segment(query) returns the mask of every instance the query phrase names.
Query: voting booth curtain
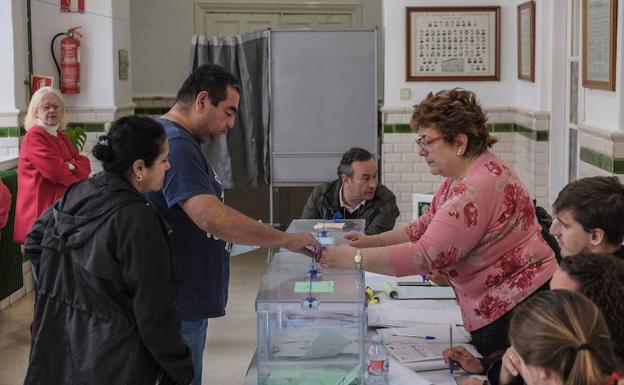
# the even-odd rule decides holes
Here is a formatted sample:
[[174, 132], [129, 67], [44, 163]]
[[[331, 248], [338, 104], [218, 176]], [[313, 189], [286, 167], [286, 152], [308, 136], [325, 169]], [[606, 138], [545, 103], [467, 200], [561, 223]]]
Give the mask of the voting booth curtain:
[[206, 63], [217, 63], [229, 70], [239, 79], [241, 86], [240, 104], [235, 126], [228, 134], [210, 143], [204, 144], [202, 148], [215, 170], [224, 188], [245, 187], [268, 183], [269, 161], [269, 43], [270, 31], [267, 29], [234, 36], [220, 37], [209, 37], [197, 35], [192, 36], [191, 59], [192, 70]]

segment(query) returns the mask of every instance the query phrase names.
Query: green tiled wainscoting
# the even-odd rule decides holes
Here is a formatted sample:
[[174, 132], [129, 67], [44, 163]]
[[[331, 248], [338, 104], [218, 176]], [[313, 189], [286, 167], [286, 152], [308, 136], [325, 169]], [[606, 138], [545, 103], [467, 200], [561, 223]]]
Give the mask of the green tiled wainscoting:
[[170, 108], [158, 107], [146, 107], [142, 108], [138, 107], [140, 108], [135, 108], [135, 114], [140, 115], [163, 115], [168, 112]]
[[104, 123], [90, 123], [74, 122], [70, 122], [72, 123], [68, 123], [67, 127], [75, 127], [73, 128], [79, 127], [83, 128], [86, 132], [105, 132], [105, 127]]
[[[522, 135], [537, 141], [549, 141], [549, 132], [547, 131], [536, 130], [514, 123], [490, 123], [492, 124], [487, 124], [488, 130], [493, 133], [512, 132], [516, 132]], [[384, 133], [413, 133], [409, 125], [410, 124], [386, 124], [384, 127]]]
[[17, 127], [0, 127], [0, 138], [13, 137], [18, 137], [19, 135], [20, 129]]
[[19, 245], [13, 243], [13, 232], [15, 216], [15, 205], [17, 193], [17, 173], [15, 169], [0, 172], [0, 178], [10, 191], [12, 195], [11, 203], [11, 207], [7, 224], [0, 232], [0, 300], [4, 299], [23, 286], [22, 258]]
[[624, 174], [624, 158], [614, 158], [610, 156], [591, 149], [585, 147], [581, 147], [579, 156], [581, 160], [585, 162], [608, 172], [616, 174]]

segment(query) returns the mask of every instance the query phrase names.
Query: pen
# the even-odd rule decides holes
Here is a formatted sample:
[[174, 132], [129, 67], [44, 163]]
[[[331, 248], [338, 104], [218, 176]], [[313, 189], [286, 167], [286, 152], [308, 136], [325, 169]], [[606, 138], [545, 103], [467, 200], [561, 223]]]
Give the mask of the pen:
[[[450, 348], [451, 354], [452, 356], [452, 351], [453, 341], [452, 337], [453, 337], [452, 329], [452, 325], [449, 325], [449, 332]], [[452, 374], [453, 374], [455, 363], [452, 359], [449, 359], [449, 373]]]
[[418, 335], [404, 334], [398, 333], [393, 333], [394, 336], [398, 336], [409, 337], [418, 338], [428, 340], [434, 340], [437, 338], [434, 336], [424, 335], [426, 336]]

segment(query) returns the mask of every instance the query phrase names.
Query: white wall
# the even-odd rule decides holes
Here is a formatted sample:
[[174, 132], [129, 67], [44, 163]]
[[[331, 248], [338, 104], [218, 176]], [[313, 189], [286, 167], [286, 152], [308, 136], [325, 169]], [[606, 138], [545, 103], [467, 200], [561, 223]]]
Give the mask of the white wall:
[[623, 58], [624, 46], [624, 5], [620, 0], [618, 10], [617, 53], [616, 76], [616, 92], [587, 89], [583, 88], [585, 103], [585, 123], [591, 126], [612, 130], [624, 130], [624, 78], [624, 62]]
[[[119, 0], [98, 1], [86, 2], [87, 13], [83, 14], [77, 13], [61, 13], [59, 2], [45, 2], [31, 1], [33, 62], [34, 73], [41, 75], [53, 75], [56, 79], [54, 86], [58, 86], [58, 74], [53, 62], [50, 52], [50, 43], [54, 35], [75, 26], [83, 26], [79, 31], [84, 37], [80, 38], [81, 44], [81, 93], [73, 95], [68, 94], [64, 95], [66, 105], [74, 107], [112, 107], [114, 103], [114, 89], [110, 82], [115, 73], [112, 65], [117, 62], [112, 58], [113, 46], [113, 24], [111, 2]], [[59, 42], [62, 37], [56, 40], [57, 55], [60, 55]]]
[[132, 0], [130, 6], [130, 12], [132, 21], [131, 36], [133, 50], [130, 55], [133, 92], [134, 96], [174, 96], [191, 69], [189, 63], [191, 38], [194, 31], [194, 19], [193, 0]]
[[[531, 82], [517, 79], [517, 92], [516, 105], [527, 109], [541, 111], [548, 111], [551, 107], [552, 44], [553, 30], [553, 13], [554, 1], [539, 1], [535, 3], [536, 12], [535, 65], [535, 81]], [[514, 27], [513, 36], [507, 38], [506, 43], [517, 47], [517, 18], [514, 17]], [[517, 0], [517, 5], [526, 2], [526, 0]], [[517, 76], [517, 64], [513, 69], [514, 72]], [[560, 70], [565, 71], [565, 67]], [[514, 14], [517, 10], [513, 10]]]
[[[430, 92], [456, 87], [462, 87], [476, 92], [482, 104], [489, 106], [511, 106], [516, 104], [517, 75], [516, 66], [516, 3], [506, 1], [498, 2], [501, 6], [501, 74], [500, 81], [452, 82], [405, 82], [405, 75], [405, 36], [406, 32], [405, 21], [405, 7], [410, 6], [479, 6], [494, 5], [498, 3], [488, 0], [383, 0], [383, 12], [385, 31], [385, 105], [393, 107], [408, 106], [419, 102]], [[401, 88], [407, 88], [411, 89], [412, 96], [410, 100], [400, 100], [399, 93]]]
[[23, 1], [18, 0], [0, 1], [0, 36], [4, 36], [0, 41], [0, 52], [4, 52], [0, 57], [0, 84], [5, 85], [0, 93], [0, 112], [10, 112], [14, 113], [18, 108], [23, 108], [24, 82], [24, 43], [26, 40], [19, 22], [25, 19], [23, 12], [25, 7]]
[[[114, 0], [112, 4], [112, 13], [114, 17], [112, 29], [113, 31], [113, 44], [111, 56], [113, 67], [114, 100], [116, 106], [132, 103], [132, 74], [131, 69], [133, 64], [130, 60], [131, 46], [131, 41], [130, 7], [129, 0]], [[128, 53], [128, 59], [130, 62], [130, 67], [128, 70], [128, 80], [119, 80], [119, 50], [124, 48]]]

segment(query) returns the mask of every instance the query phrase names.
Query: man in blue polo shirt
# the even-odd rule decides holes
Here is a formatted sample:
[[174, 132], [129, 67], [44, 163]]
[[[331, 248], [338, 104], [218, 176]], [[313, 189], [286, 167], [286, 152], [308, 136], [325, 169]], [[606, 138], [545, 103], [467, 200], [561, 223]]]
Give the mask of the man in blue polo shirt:
[[217, 176], [201, 150], [200, 144], [226, 134], [233, 127], [240, 99], [238, 82], [235, 77], [221, 66], [209, 64], [199, 67], [190, 74], [178, 92], [175, 105], [158, 120], [164, 127], [169, 141], [169, 160], [172, 168], [166, 173], [161, 191], [146, 194], [147, 199], [157, 209], [172, 228], [171, 246], [182, 267], [182, 280], [179, 297], [179, 304], [182, 320], [182, 335], [192, 351], [195, 374], [193, 385], [200, 385], [202, 375], [202, 360], [207, 328], [207, 319], [225, 315], [229, 280], [229, 246], [229, 242], [256, 245], [264, 247], [284, 247], [313, 257], [315, 253], [306, 247], [320, 248], [314, 237], [307, 233], [284, 233], [256, 221], [223, 204], [223, 191]]

